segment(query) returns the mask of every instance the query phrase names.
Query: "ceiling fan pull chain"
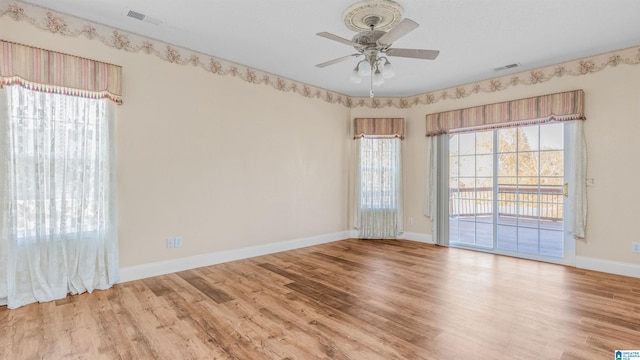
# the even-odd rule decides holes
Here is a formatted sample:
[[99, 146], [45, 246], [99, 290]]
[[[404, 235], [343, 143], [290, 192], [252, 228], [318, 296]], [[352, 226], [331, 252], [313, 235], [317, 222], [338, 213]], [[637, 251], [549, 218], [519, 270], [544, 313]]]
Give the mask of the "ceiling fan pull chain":
[[374, 98], [373, 85], [373, 79], [374, 75], [373, 72], [373, 68], [370, 75], [370, 98], [372, 99]]

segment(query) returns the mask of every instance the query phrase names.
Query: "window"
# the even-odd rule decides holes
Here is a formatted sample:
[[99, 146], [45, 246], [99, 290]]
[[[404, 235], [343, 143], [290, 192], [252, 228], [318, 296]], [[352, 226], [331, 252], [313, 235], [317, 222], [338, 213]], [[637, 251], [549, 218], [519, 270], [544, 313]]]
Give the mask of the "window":
[[402, 233], [402, 215], [401, 140], [397, 138], [364, 138], [358, 139], [358, 162], [357, 217], [356, 226], [359, 231], [359, 238], [393, 238]]
[[399, 173], [398, 169], [399, 165], [399, 159], [398, 159], [400, 139], [370, 139], [362, 138], [360, 145], [360, 195], [361, 201], [359, 206], [363, 209], [398, 209], [398, 199], [396, 193]]
[[73, 236], [94, 236], [105, 223], [106, 211], [109, 207], [110, 147], [109, 125], [106, 118], [107, 101], [33, 91], [17, 86], [7, 88], [9, 103], [9, 120], [10, 196], [13, 206], [15, 233], [18, 244], [37, 238], [55, 240]]
[[552, 123], [538, 125], [508, 128], [449, 135], [449, 243], [456, 245], [482, 247], [501, 251], [559, 258], [564, 258], [564, 205], [563, 186], [565, 182], [564, 163], [564, 123]]

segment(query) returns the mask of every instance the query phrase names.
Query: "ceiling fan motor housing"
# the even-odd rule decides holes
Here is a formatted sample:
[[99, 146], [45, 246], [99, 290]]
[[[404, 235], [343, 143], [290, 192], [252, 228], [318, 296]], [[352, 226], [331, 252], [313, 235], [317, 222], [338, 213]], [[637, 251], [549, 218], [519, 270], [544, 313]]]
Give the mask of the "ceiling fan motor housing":
[[385, 31], [377, 30], [371, 30], [369, 31], [363, 31], [356, 34], [352, 39], [352, 41], [361, 45], [366, 48], [367, 47], [377, 47], [376, 41], [380, 38], [387, 33]]

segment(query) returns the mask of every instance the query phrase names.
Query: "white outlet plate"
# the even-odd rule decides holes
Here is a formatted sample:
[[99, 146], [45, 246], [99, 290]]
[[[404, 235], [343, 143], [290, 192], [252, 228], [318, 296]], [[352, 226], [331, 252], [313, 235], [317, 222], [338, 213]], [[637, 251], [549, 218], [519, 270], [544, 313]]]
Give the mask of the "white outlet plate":
[[174, 238], [174, 246], [175, 248], [179, 248], [182, 247], [183, 242], [183, 238], [180, 236], [178, 236]]
[[169, 248], [174, 248], [175, 246], [175, 239], [173, 238], [167, 238], [166, 241], [166, 247]]
[[633, 242], [632, 245], [632, 252], [635, 253], [640, 253], [640, 242]]

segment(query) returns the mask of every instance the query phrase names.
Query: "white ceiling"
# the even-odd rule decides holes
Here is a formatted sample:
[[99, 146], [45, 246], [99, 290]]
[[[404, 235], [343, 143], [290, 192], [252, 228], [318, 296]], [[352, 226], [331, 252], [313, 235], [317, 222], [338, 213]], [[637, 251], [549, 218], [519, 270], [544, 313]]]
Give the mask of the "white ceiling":
[[[418, 22], [420, 27], [395, 42], [393, 47], [437, 49], [442, 52], [435, 61], [391, 57], [397, 75], [375, 89], [376, 97], [408, 96], [450, 87], [619, 49], [640, 45], [640, 0], [397, 0], [404, 9], [403, 16]], [[368, 81], [356, 84], [349, 82], [350, 74], [358, 59], [353, 59], [321, 69], [313, 65], [356, 52], [349, 46], [316, 36], [317, 32], [325, 31], [350, 39], [355, 33], [344, 26], [342, 12], [356, 1], [342, 0], [59, 0], [28, 0], [27, 2], [197, 51], [271, 73], [351, 96], [368, 96]], [[159, 26], [124, 16], [129, 9], [163, 21]], [[517, 62], [521, 67], [497, 72], [492, 69]]]

